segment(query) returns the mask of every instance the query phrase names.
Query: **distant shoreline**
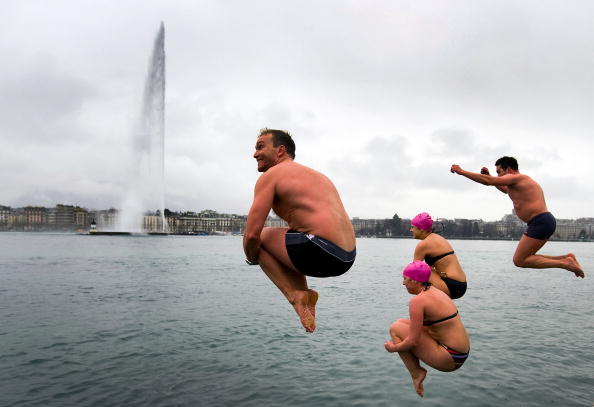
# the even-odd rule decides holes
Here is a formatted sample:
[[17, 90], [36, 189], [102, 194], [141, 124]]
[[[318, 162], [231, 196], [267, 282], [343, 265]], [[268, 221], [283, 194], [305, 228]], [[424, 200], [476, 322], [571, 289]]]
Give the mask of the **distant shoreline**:
[[[163, 234], [159, 233], [125, 233], [121, 232], [117, 233], [109, 233], [98, 233], [97, 236], [106, 236], [110, 235], [125, 236], [151, 235], [162, 236], [176, 236], [199, 237], [226, 236], [242, 236], [241, 234], [235, 233], [223, 234], [217, 233], [211, 234], [205, 233], [199, 234], [177, 233], [167, 233]], [[49, 230], [41, 231], [12, 231], [0, 230], [0, 233], [36, 234], [53, 234], [76, 235], [83, 235], [92, 236], [93, 233], [82, 231], [61, 231], [57, 230], [53, 231]], [[478, 240], [507, 241], [519, 241], [519, 238], [487, 237], [457, 237], [442, 235], [445, 238], [449, 240]], [[364, 235], [360, 235], [355, 238], [386, 239], [413, 239], [412, 237], [402, 236], [386, 236]], [[552, 239], [548, 242], [594, 242], [594, 239]]]

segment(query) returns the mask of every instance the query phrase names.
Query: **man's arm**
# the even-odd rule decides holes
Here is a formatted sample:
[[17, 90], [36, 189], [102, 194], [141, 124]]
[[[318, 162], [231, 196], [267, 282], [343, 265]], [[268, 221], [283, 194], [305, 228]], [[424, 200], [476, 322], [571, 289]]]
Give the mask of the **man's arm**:
[[[496, 188], [502, 192], [506, 194], [508, 193], [508, 187], [504, 185], [495, 185]], [[486, 175], [490, 175], [488, 168], [484, 167], [482, 167], [481, 170], [481, 174]]]
[[[485, 185], [494, 186], [501, 190], [502, 192], [507, 193], [508, 187], [513, 184], [517, 182], [518, 176], [516, 175], [507, 174], [499, 177], [500, 176], [495, 177], [488, 174], [476, 173], [464, 170], [458, 165], [455, 164], [451, 166], [451, 172], [461, 175], [478, 183]], [[504, 187], [503, 189], [498, 187]]]
[[249, 212], [243, 237], [243, 245], [246, 258], [250, 263], [258, 263], [258, 257], [261, 241], [260, 235], [268, 215], [272, 206], [275, 190], [275, 186], [270, 173], [264, 173], [258, 180], [255, 187], [254, 198], [253, 203]]

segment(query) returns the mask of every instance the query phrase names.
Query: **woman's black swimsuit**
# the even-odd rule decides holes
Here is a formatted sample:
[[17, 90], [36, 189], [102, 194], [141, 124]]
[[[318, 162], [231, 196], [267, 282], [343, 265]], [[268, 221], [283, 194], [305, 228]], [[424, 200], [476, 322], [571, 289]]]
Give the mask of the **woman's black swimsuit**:
[[[467, 288], [467, 283], [451, 279], [447, 277], [441, 277], [441, 278], [447, 286], [450, 293], [450, 298], [455, 299], [462, 297], [465, 293]], [[426, 263], [430, 266], [434, 265], [437, 261], [447, 256], [456, 253], [453, 251], [452, 251], [436, 256], [430, 256], [426, 255], [424, 259]]]
[[427, 321], [429, 320], [423, 321], [423, 326], [430, 326], [453, 318], [457, 316], [458, 315], [458, 311], [455, 312], [455, 313], [446, 317], [433, 321]]
[[452, 251], [436, 256], [430, 256], [426, 255], [424, 259], [426, 263], [430, 266], [434, 265], [437, 261], [449, 255], [451, 255], [455, 253], [454, 251]]
[[467, 281], [462, 282], [445, 277], [439, 276], [444, 282], [448, 288], [450, 295], [450, 299], [457, 299], [462, 297], [465, 293], [467, 289]]

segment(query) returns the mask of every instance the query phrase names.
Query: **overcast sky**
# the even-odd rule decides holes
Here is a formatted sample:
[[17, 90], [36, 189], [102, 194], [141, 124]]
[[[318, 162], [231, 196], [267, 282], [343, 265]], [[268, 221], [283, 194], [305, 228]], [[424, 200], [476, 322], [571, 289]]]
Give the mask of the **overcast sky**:
[[55, 1], [3, 0], [0, 37], [0, 204], [13, 206], [71, 204], [92, 208], [118, 207], [127, 188], [133, 129], [138, 119], [145, 76], [152, 45], [161, 21], [165, 23], [167, 66], [165, 166], [166, 206], [172, 210], [203, 210], [247, 214], [258, 174], [252, 153], [260, 127], [288, 129], [297, 143], [296, 161], [322, 171], [333, 180], [351, 217], [411, 217], [424, 210], [436, 217], [498, 219], [512, 210], [510, 198], [491, 187], [486, 187], [448, 172], [452, 162], [475, 172], [505, 154], [517, 157], [521, 170], [543, 185], [549, 209], [559, 218], [594, 217], [594, 136], [594, 3], [590, 1], [423, 1], [224, 1]]

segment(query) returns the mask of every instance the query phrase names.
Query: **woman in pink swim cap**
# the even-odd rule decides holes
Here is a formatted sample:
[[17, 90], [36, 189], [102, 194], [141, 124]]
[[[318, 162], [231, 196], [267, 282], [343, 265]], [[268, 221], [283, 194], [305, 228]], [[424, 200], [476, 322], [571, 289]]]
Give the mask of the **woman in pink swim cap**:
[[411, 221], [411, 226], [410, 230], [414, 238], [422, 241], [417, 244], [414, 254], [414, 260], [423, 260], [431, 266], [432, 272], [430, 280], [433, 286], [443, 291], [453, 299], [461, 298], [466, 291], [467, 285], [466, 280], [466, 276], [450, 243], [444, 238], [438, 234], [432, 231], [433, 221], [430, 215], [426, 212], [422, 212], [415, 216]]
[[435, 369], [446, 372], [450, 372], [459, 368], [468, 357], [470, 346], [470, 341], [455, 305], [449, 296], [442, 291], [434, 288], [430, 282], [432, 272], [429, 266], [423, 261], [415, 260], [403, 269], [403, 284], [409, 293], [414, 295], [409, 304], [409, 318], [399, 319], [390, 326], [390, 332], [391, 340], [386, 341], [384, 345], [387, 352], [397, 352], [411, 376], [414, 387], [419, 396], [423, 397], [424, 393], [423, 383], [428, 371], [420, 365], [420, 361]]

